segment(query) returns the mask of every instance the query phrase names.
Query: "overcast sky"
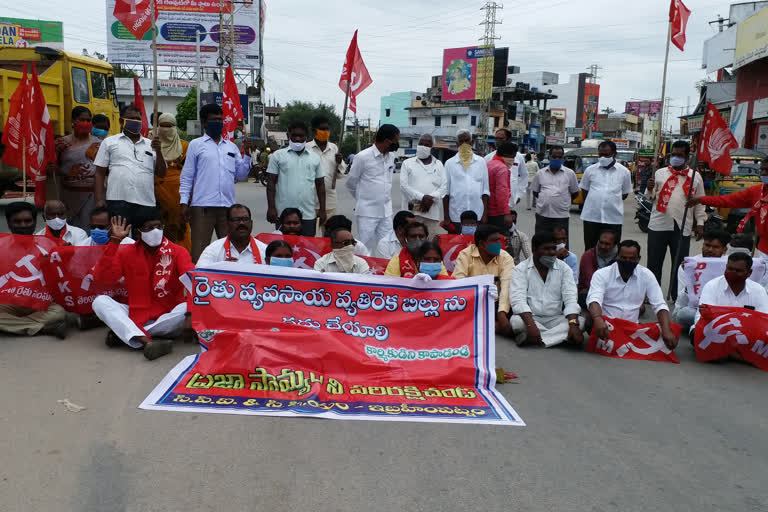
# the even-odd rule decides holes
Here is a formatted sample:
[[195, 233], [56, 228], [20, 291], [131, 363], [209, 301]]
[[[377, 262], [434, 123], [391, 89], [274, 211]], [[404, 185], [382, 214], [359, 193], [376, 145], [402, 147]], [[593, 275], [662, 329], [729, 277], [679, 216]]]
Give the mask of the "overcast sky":
[[[340, 112], [345, 97], [337, 85], [346, 50], [355, 29], [359, 29], [359, 46], [374, 83], [358, 98], [358, 117], [378, 121], [381, 96], [400, 91], [425, 91], [432, 75], [440, 74], [443, 49], [475, 45], [483, 34], [484, 0], [415, 0], [303, 1], [267, 0], [267, 14], [264, 38], [266, 95], [283, 104], [292, 100], [321, 101], [334, 104]], [[609, 106], [621, 112], [627, 99], [660, 99], [669, 0], [634, 2], [610, 0], [515, 0], [506, 2], [497, 27], [498, 45], [510, 47], [509, 65], [519, 65], [522, 72], [549, 71], [560, 73], [560, 82], [567, 82], [569, 74], [583, 72], [591, 64], [600, 64], [600, 110]], [[79, 53], [84, 48], [106, 53], [106, 29], [105, 0], [0, 0], [0, 11], [6, 16], [58, 20], [64, 22], [65, 48]], [[677, 117], [690, 101], [692, 109], [698, 98], [694, 83], [707, 76], [701, 65], [703, 41], [716, 33], [717, 28], [708, 24], [720, 14], [727, 18], [729, 3], [709, 0], [688, 0], [687, 6], [693, 11], [688, 24], [686, 52], [671, 47], [667, 92]], [[679, 125], [674, 117], [669, 124]]]

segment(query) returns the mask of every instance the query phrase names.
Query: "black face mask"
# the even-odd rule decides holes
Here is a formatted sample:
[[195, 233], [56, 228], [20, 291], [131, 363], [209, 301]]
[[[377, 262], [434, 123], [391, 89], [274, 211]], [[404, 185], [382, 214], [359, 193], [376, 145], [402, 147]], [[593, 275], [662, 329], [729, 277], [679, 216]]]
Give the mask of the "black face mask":
[[622, 275], [627, 275], [631, 276], [634, 272], [638, 264], [638, 262], [627, 261], [623, 260], [617, 260], [618, 269]]
[[223, 121], [210, 121], [206, 123], [206, 132], [210, 137], [215, 139], [221, 137], [223, 130]]
[[396, 152], [399, 148], [399, 142], [390, 143], [390, 144], [388, 148], [388, 152]]
[[12, 229], [12, 234], [19, 235], [33, 235], [35, 231], [35, 226], [28, 226], [30, 227], [16, 228]]

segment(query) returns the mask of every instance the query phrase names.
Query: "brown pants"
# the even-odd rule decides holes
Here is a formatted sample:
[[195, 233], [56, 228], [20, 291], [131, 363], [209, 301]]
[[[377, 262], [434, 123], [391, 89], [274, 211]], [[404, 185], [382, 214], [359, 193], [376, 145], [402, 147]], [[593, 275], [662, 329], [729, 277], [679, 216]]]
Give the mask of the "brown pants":
[[228, 235], [228, 228], [227, 215], [228, 207], [191, 207], [190, 221], [191, 227], [191, 257], [193, 262], [196, 262], [203, 251], [211, 242], [212, 235], [215, 228], [217, 238], [222, 238]]
[[33, 336], [37, 334], [44, 328], [66, 320], [66, 313], [62, 306], [52, 303], [47, 310], [39, 310], [6, 304], [0, 304], [0, 332], [19, 335]]

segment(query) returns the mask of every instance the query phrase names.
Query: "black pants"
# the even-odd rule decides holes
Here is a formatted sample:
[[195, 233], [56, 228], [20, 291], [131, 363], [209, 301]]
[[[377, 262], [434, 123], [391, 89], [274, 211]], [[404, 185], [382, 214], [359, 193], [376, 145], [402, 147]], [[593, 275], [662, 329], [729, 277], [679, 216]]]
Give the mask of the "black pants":
[[119, 200], [109, 200], [107, 203], [107, 207], [110, 217], [121, 216], [137, 231], [143, 223], [146, 216], [149, 212], [154, 212], [155, 207], [142, 205]]
[[535, 216], [535, 232], [553, 232], [556, 227], [563, 227], [569, 234], [569, 218], [555, 218], [547, 217], [537, 214]]
[[599, 240], [600, 232], [607, 230], [611, 230], [617, 233], [617, 241], [621, 241], [622, 228], [622, 224], [606, 224], [587, 221], [583, 221], [583, 235], [585, 247], [585, 251], [596, 246]]
[[669, 248], [670, 259], [674, 259], [679, 247], [680, 248], [678, 261], [673, 263], [670, 273], [670, 283], [669, 294], [673, 301], [677, 299], [678, 291], [677, 270], [685, 257], [689, 255], [690, 243], [690, 236], [682, 237], [682, 244], [680, 230], [676, 229], [672, 231], [654, 231], [649, 229], [647, 240], [647, 262], [648, 267], [654, 274], [661, 286], [661, 282], [664, 262], [666, 258], [667, 250]]

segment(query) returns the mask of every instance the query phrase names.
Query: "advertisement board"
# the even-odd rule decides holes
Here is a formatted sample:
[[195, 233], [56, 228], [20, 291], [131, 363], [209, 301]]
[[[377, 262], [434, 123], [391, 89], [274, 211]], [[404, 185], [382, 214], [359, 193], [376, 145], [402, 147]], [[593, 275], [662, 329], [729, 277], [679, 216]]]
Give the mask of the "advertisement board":
[[768, 56], [768, 26], [768, 8], [765, 8], [738, 24], [738, 27], [734, 57], [733, 68], [736, 69], [757, 60]]
[[583, 128], [579, 127], [567, 127], [566, 130], [566, 135], [569, 137], [582, 137], [583, 135]]
[[487, 99], [491, 94], [493, 82], [494, 60], [494, 47], [476, 47], [471, 47], [444, 49], [443, 68], [442, 101], [449, 101]]
[[625, 113], [633, 114], [638, 116], [642, 114], [648, 114], [651, 120], [657, 120], [662, 107], [662, 101], [631, 101], [625, 103]]
[[746, 132], [748, 107], [749, 107], [749, 102], [742, 102], [731, 107], [731, 110], [729, 123], [729, 127], [734, 136], [739, 144], [740, 147], [744, 147], [744, 140]]
[[64, 50], [63, 35], [63, 26], [61, 22], [54, 21], [34, 20], [4, 17], [0, 17], [0, 47], [17, 47], [22, 48], [38, 46], [43, 46], [56, 49]]
[[753, 112], [752, 119], [759, 119], [764, 117], [768, 117], [768, 98], [759, 99], [754, 101], [753, 106]]
[[[158, 9], [157, 28], [158, 65], [197, 66], [196, 39], [197, 31], [202, 32], [200, 47], [200, 59], [203, 67], [218, 67], [219, 47], [219, 31], [223, 37], [229, 37], [229, 27], [219, 27], [220, 13], [219, 1], [211, 0], [156, 0]], [[119, 3], [140, 4], [147, 0], [106, 0], [108, 60], [112, 63], [131, 64], [151, 64], [153, 60], [151, 44], [151, 30], [139, 41], [133, 35], [114, 15], [115, 5]], [[234, 28], [235, 50], [233, 66], [239, 69], [256, 69], [260, 68], [259, 45], [260, 16], [258, 2], [235, 2], [235, 24]], [[230, 1], [223, 1], [223, 10], [227, 14], [231, 7]]]
[[556, 119], [560, 119], [564, 120], [566, 119], [566, 115], [567, 109], [563, 108], [554, 108], [550, 109], [550, 117]]

